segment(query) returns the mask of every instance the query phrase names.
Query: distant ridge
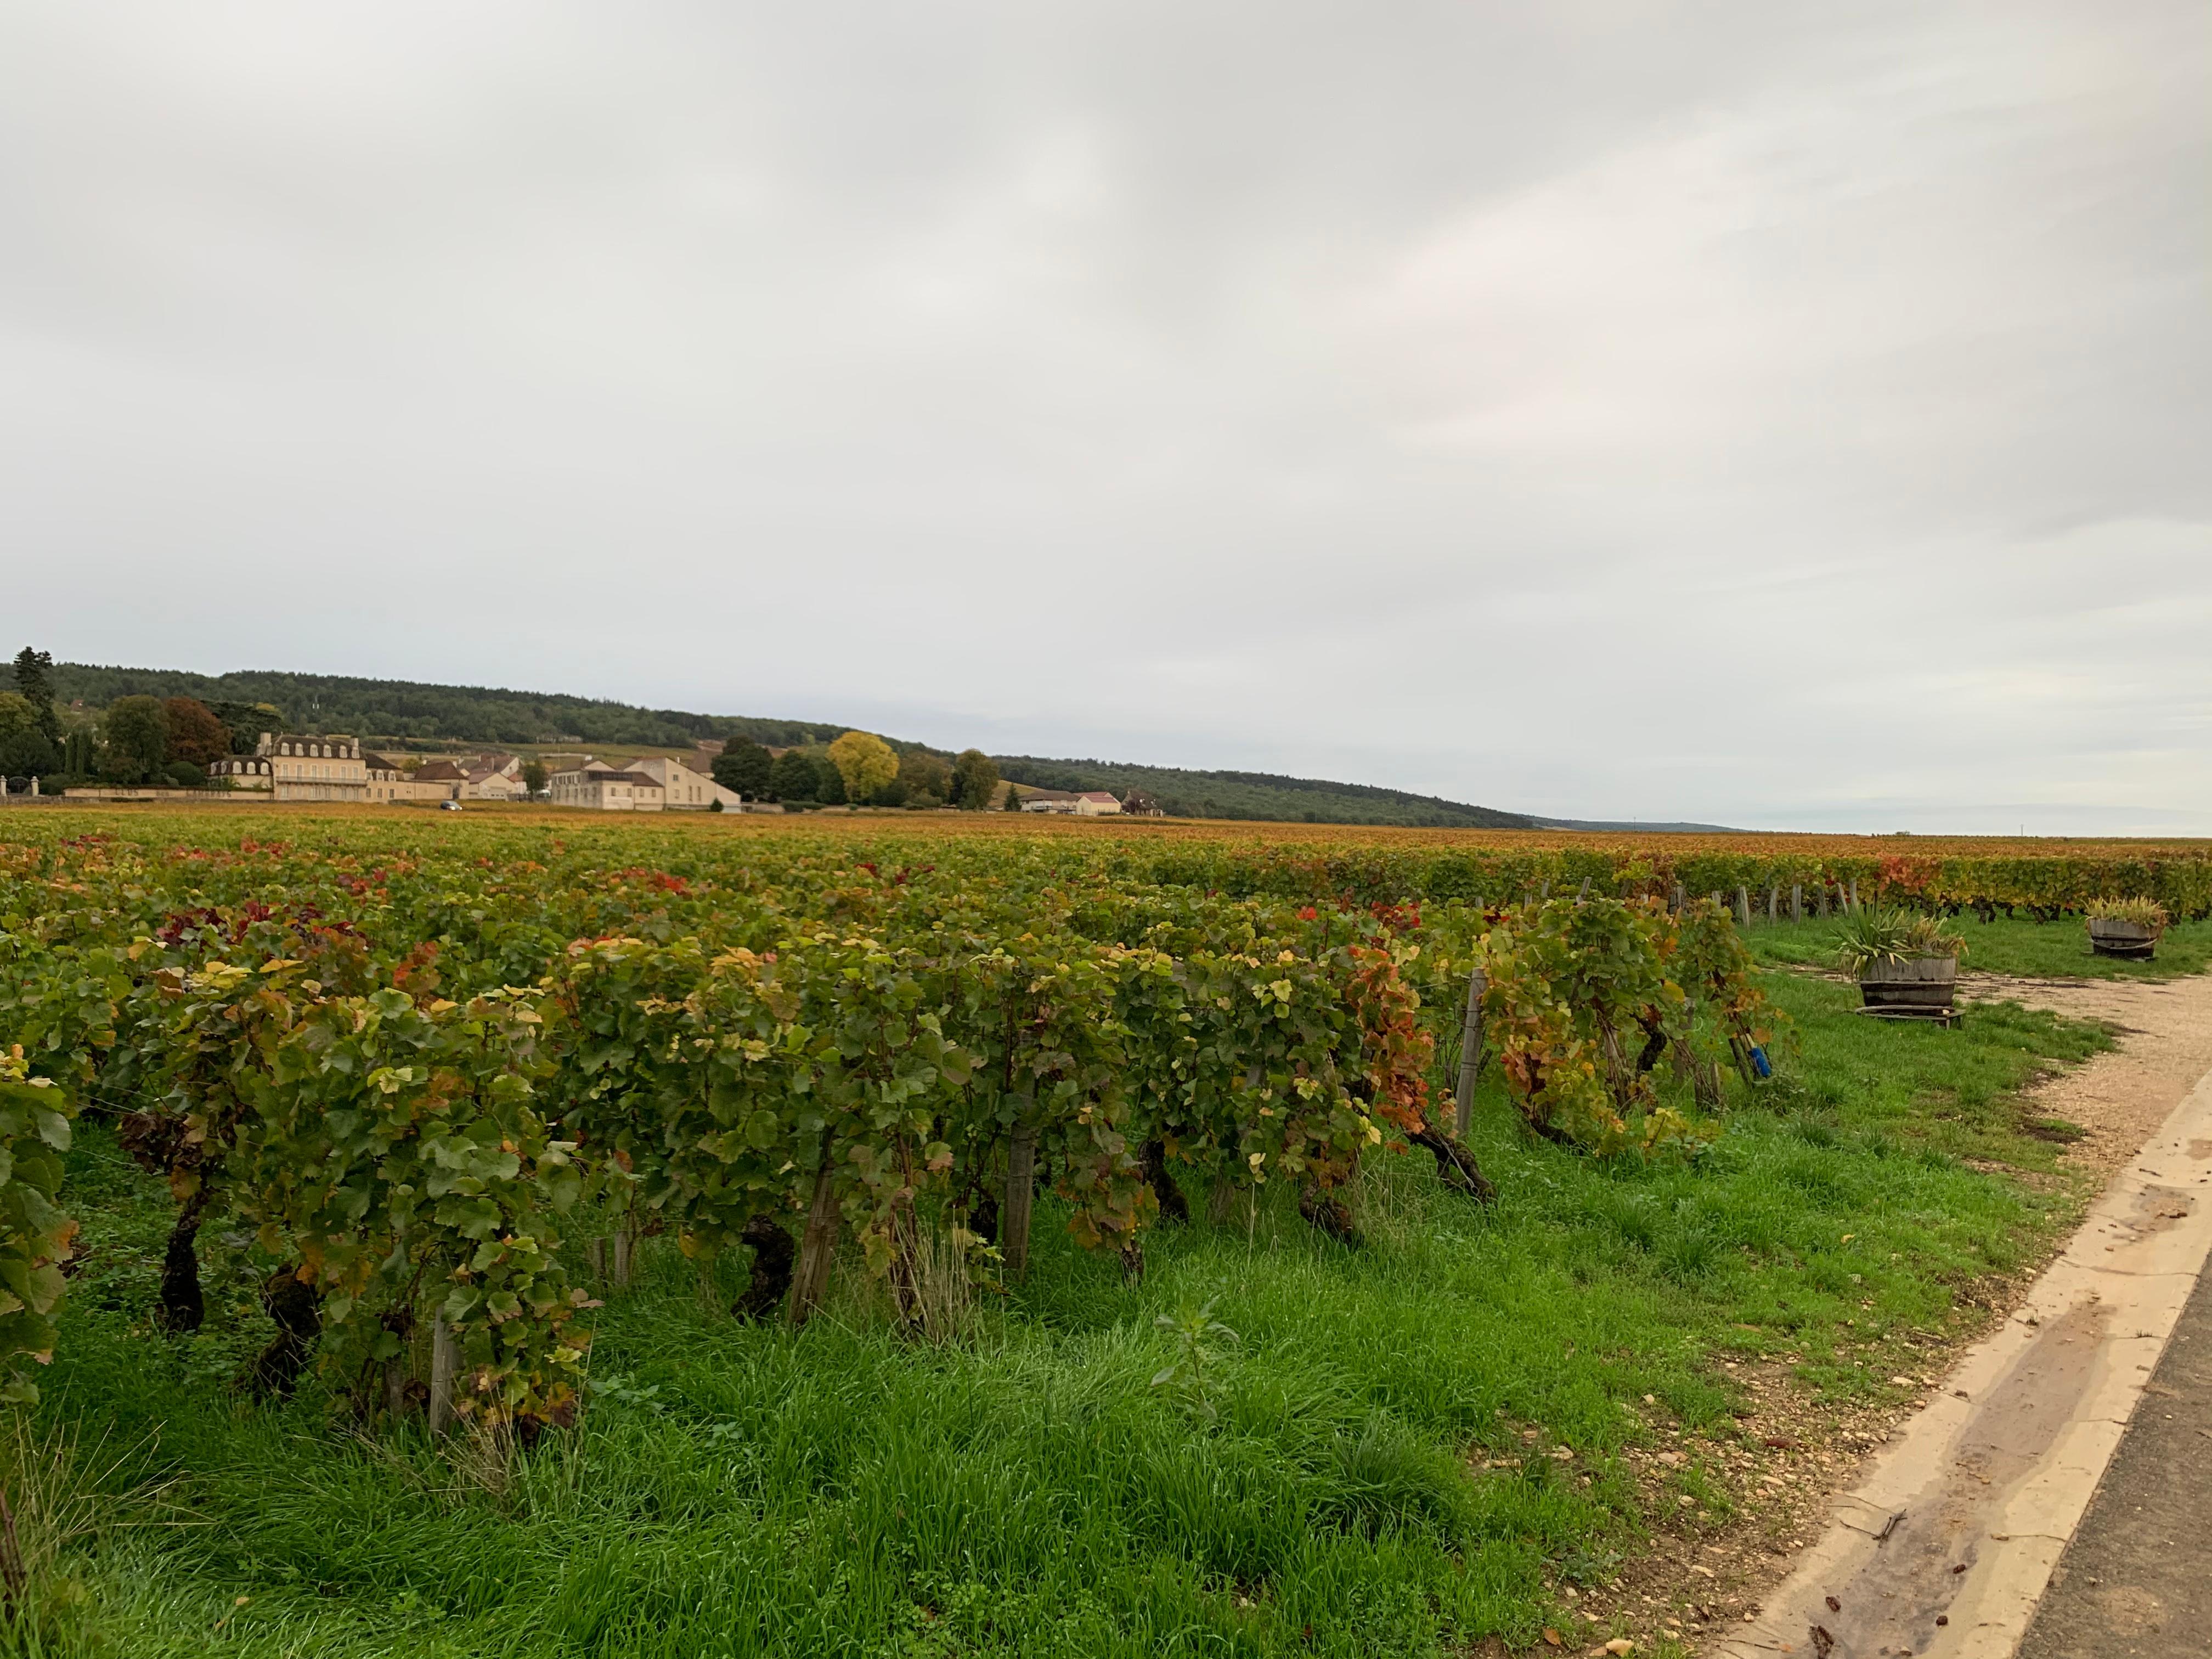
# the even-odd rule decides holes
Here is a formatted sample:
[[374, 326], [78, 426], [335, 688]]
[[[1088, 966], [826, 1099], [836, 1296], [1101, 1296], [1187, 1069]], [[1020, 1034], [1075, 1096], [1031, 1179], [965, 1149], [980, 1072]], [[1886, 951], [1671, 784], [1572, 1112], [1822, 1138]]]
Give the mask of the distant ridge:
[[[54, 690], [61, 701], [101, 708], [125, 696], [191, 696], [211, 702], [270, 705], [288, 728], [303, 732], [339, 732], [386, 744], [588, 745], [685, 749], [702, 740], [745, 738], [777, 748], [823, 745], [849, 727], [834, 723], [653, 709], [611, 700], [507, 689], [258, 670], [207, 675], [183, 671], [65, 663], [53, 668]], [[1174, 816], [1249, 821], [1446, 828], [1709, 831], [1717, 826], [1547, 819], [1387, 787], [1246, 771], [1176, 769], [1127, 763], [1017, 756], [994, 757], [1003, 777], [1033, 787], [1147, 792]], [[890, 738], [902, 751], [928, 746]]]
[[1272, 822], [1392, 824], [1419, 827], [1535, 828], [1538, 821], [1526, 816], [1385, 787], [1233, 770], [1193, 770], [1122, 763], [1004, 756], [994, 759], [1003, 777], [1034, 787], [1070, 790], [1146, 791], [1172, 816]]

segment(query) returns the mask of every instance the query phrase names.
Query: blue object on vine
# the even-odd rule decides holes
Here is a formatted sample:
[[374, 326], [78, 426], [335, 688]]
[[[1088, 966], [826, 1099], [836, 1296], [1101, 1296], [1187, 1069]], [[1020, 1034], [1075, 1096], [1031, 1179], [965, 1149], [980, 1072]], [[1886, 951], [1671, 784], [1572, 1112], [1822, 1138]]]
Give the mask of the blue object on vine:
[[1754, 1076], [1760, 1079], [1770, 1079], [1773, 1074], [1772, 1066], [1763, 1048], [1756, 1044], [1749, 1046], [1749, 1054]]

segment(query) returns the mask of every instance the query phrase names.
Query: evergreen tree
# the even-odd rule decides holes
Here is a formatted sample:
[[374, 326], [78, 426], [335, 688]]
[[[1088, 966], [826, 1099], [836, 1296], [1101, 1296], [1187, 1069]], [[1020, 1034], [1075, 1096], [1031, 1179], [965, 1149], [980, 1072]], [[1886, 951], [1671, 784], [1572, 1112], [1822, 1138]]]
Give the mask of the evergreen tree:
[[52, 653], [35, 650], [27, 644], [14, 659], [14, 673], [16, 690], [32, 704], [40, 732], [50, 744], [58, 744], [62, 735], [58, 713], [55, 708]]

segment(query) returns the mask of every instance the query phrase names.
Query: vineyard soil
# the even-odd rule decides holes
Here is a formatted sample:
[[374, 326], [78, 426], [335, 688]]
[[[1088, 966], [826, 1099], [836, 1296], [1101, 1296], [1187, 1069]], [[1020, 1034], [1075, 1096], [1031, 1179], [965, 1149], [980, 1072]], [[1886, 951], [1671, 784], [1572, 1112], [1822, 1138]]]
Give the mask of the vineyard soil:
[[[1188, 1222], [1146, 1228], [1141, 1278], [1070, 1231], [1086, 1214], [1041, 1191], [1027, 1281], [951, 1300], [924, 1335], [848, 1237], [823, 1310], [800, 1330], [732, 1318], [748, 1273], [738, 1250], [705, 1272], [666, 1235], [640, 1239], [630, 1285], [601, 1288], [580, 1409], [509, 1455], [477, 1439], [366, 1431], [331, 1376], [312, 1370], [289, 1402], [253, 1399], [238, 1382], [272, 1337], [252, 1238], [216, 1227], [198, 1239], [208, 1317], [197, 1332], [163, 1334], [152, 1317], [175, 1204], [98, 1111], [78, 1124], [62, 1195], [82, 1229], [61, 1341], [1, 1455], [43, 1595], [0, 1650], [47, 1656], [626, 1656], [1441, 1655], [1633, 1637], [1640, 1654], [1690, 1650], [1698, 1620], [1734, 1617], [1743, 1593], [1722, 1587], [1643, 1601], [1646, 1567], [1741, 1534], [1777, 1508], [1765, 1493], [1784, 1424], [1854, 1434], [1898, 1408], [2077, 1214], [2090, 1188], [2031, 1088], [2112, 1044], [2107, 1024], [2006, 1000], [1976, 1005], [1956, 1030], [1885, 1026], [1855, 1016], [1856, 988], [1784, 965], [1818, 957], [1819, 925], [1752, 929], [1760, 987], [1789, 1018], [1771, 1085], [1730, 1089], [1723, 1133], [1707, 1148], [1602, 1158], [1530, 1135], [1495, 1066], [1475, 1096], [1470, 1147], [1498, 1197], [1479, 1206], [1441, 1186], [1425, 1153], [1367, 1155], [1347, 1188], [1356, 1245], [1308, 1226], [1290, 1182], [1243, 1187], [1226, 1207], [1191, 1182]], [[484, 849], [486, 871], [581, 848], [622, 872], [800, 833], [856, 842], [839, 858], [954, 857], [964, 822], [609, 823], [537, 814], [244, 816], [211, 811], [167, 817], [68, 812], [68, 826], [211, 845], [276, 832], [346, 848]], [[2031, 923], [1966, 920], [1979, 965], [2041, 958]], [[1056, 827], [1027, 836], [991, 820], [976, 839], [1021, 850], [1119, 843]], [[2191, 965], [2189, 923], [2156, 972]], [[567, 1271], [592, 1283], [581, 1242], [568, 1241]]]

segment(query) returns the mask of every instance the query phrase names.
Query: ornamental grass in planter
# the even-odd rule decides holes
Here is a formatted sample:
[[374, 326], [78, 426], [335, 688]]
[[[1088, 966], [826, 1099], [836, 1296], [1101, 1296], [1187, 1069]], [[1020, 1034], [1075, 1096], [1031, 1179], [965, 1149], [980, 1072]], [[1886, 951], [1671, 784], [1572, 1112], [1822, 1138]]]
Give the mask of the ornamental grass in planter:
[[2155, 900], [2146, 898], [2105, 898], [2090, 902], [2085, 918], [2094, 954], [2132, 960], [2150, 960], [2154, 955], [2156, 944], [2170, 919], [2163, 906]]
[[1951, 1009], [1954, 1002], [1957, 960], [1966, 951], [1965, 941], [1936, 918], [1900, 910], [1869, 908], [1847, 920], [1836, 951], [1838, 968], [1858, 979], [1864, 1005], [1870, 1008]]

